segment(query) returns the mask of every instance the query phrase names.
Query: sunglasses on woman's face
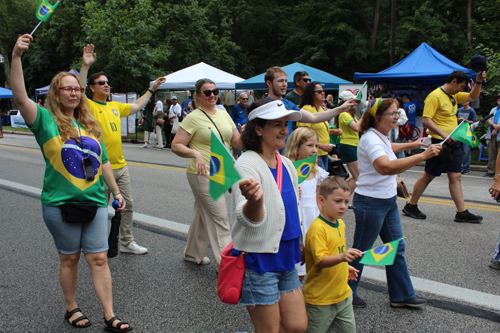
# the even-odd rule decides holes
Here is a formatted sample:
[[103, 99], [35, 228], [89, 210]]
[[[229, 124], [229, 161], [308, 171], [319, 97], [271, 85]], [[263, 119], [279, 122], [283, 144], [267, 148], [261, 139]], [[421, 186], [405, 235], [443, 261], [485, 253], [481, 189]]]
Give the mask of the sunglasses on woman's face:
[[210, 97], [213, 92], [214, 96], [217, 96], [219, 92], [219, 90], [220, 89], [216, 88], [212, 90], [207, 89], [202, 91], [205, 95], [206, 97]]

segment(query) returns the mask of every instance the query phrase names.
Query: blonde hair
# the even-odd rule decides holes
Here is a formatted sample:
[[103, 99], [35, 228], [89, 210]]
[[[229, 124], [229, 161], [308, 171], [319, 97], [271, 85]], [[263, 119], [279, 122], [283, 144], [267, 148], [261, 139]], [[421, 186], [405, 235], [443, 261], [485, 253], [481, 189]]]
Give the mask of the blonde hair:
[[[315, 138], [318, 143], [319, 141], [318, 136], [315, 131], [308, 127], [299, 127], [293, 131], [289, 137], [285, 148], [284, 155], [292, 161], [296, 161], [298, 158], [298, 151], [303, 144], [308, 141]], [[318, 168], [317, 163], [317, 158], [316, 158], [313, 165], [311, 169], [311, 174], [315, 177]]]
[[[62, 141], [66, 141], [70, 138], [74, 138], [78, 143], [79, 139], [78, 130], [74, 128], [70, 117], [66, 116], [61, 110], [60, 96], [61, 92], [62, 78], [67, 76], [71, 76], [75, 78], [81, 88], [80, 82], [75, 74], [68, 72], [60, 72], [52, 79], [50, 88], [47, 94], [48, 108], [53, 115], [59, 130]], [[74, 116], [82, 127], [99, 139], [101, 138], [101, 131], [96, 120], [91, 113], [87, 106], [87, 97], [82, 92], [79, 105], [74, 110]]]

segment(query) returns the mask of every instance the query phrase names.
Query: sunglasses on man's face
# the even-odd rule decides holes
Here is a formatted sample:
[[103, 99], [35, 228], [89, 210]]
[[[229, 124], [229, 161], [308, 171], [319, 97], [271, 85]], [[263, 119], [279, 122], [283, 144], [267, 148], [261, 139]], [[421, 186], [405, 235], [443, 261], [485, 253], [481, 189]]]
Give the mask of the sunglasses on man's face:
[[97, 84], [101, 86], [105, 85], [106, 83], [109, 87], [110, 86], [110, 82], [109, 81], [99, 80], [101, 81], [96, 81], [95, 84]]
[[241, 98], [241, 100], [249, 100], [249, 98]]
[[213, 92], [214, 96], [217, 96], [219, 92], [219, 90], [220, 89], [216, 88], [212, 90], [207, 89], [202, 91], [205, 95], [206, 97], [210, 97]]
[[307, 83], [311, 82], [311, 79], [309, 78], [302, 78], [303, 81]]

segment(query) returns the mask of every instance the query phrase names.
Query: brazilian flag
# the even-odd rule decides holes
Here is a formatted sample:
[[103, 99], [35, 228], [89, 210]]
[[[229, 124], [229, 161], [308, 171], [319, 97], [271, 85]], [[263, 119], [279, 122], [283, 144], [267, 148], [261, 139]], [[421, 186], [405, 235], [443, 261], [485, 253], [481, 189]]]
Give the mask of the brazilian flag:
[[297, 171], [298, 177], [298, 184], [300, 184], [305, 180], [307, 179], [311, 171], [314, 164], [316, 158], [316, 154], [314, 154], [314, 155], [302, 160], [300, 160], [293, 162], [293, 164]]
[[39, 0], [39, 4], [36, 13], [36, 17], [40, 20], [46, 22], [47, 22], [52, 14], [59, 4], [58, 0], [53, 6], [47, 1], [49, 0]]
[[386, 265], [384, 266], [392, 265], [394, 262], [398, 247], [399, 243], [403, 238], [391, 242], [383, 244], [375, 248], [365, 251], [363, 258], [358, 262], [362, 264], [375, 265]]
[[473, 148], [479, 146], [480, 144], [476, 134], [472, 131], [468, 122], [463, 121], [451, 134], [450, 136], [451, 138], [459, 141], [469, 145]]
[[212, 130], [211, 132], [210, 168], [210, 172], [209, 193], [213, 200], [215, 201], [236, 182], [242, 178], [234, 167], [234, 159], [226, 147]]

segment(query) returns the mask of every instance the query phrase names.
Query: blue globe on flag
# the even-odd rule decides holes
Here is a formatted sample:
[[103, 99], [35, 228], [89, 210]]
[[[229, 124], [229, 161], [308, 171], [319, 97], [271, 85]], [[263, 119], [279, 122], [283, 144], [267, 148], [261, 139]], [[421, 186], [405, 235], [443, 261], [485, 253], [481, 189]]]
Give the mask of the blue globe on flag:
[[390, 247], [388, 245], [384, 244], [374, 249], [373, 252], [378, 255], [382, 255], [388, 253], [386, 252], [390, 251]]
[[303, 164], [305, 165], [301, 166], [300, 171], [300, 175], [303, 177], [307, 176], [309, 174], [310, 168], [309, 164]]
[[213, 176], [219, 173], [221, 166], [222, 163], [221, 162], [216, 156], [211, 156], [210, 161], [210, 176]]

